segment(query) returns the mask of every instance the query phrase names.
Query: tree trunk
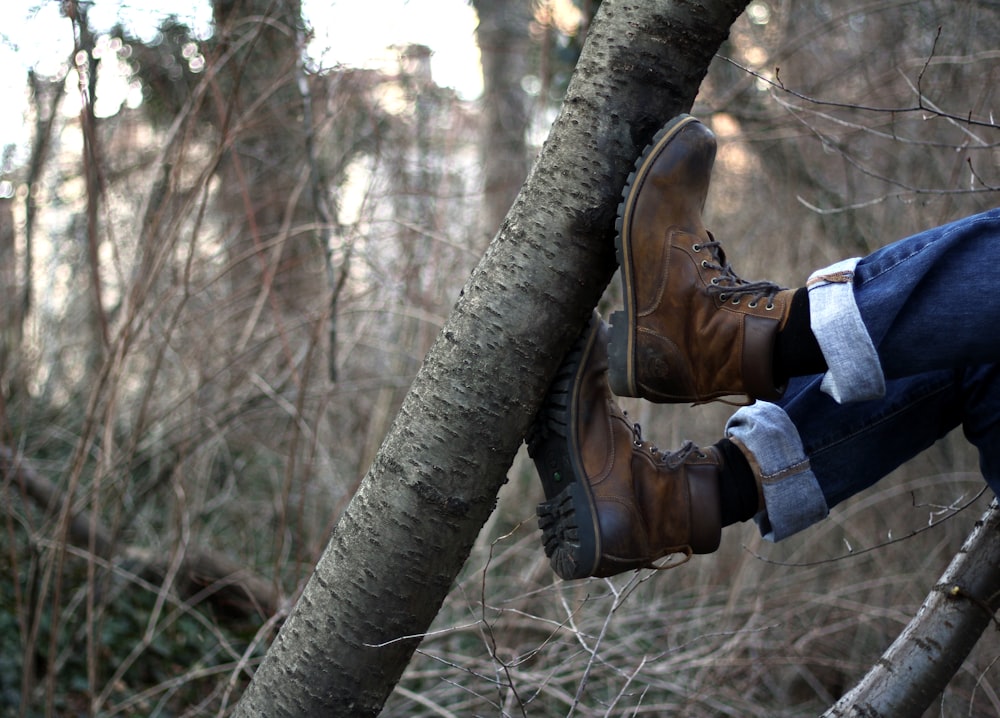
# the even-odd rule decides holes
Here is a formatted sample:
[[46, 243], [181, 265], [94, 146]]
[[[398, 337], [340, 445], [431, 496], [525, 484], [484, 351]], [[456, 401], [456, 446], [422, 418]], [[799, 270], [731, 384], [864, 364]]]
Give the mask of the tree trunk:
[[505, 217], [523, 182], [528, 170], [528, 158], [526, 136], [529, 120], [527, 96], [521, 85], [527, 71], [531, 41], [529, 33], [532, 3], [527, 0], [472, 0], [479, 22], [476, 32], [483, 70], [483, 125], [484, 219], [489, 236], [493, 235]]
[[[312, 128], [306, 125], [308, 93], [301, 91], [305, 81], [298, 59], [301, 53], [301, 0], [213, 0], [213, 16], [221, 61], [213, 85], [214, 106], [212, 116], [222, 144], [228, 149], [219, 165], [219, 202], [226, 220], [227, 250], [234, 269], [229, 273], [236, 308], [230, 321], [237, 336], [236, 352], [253, 347], [252, 369], [277, 388], [306, 392], [306, 387], [292, 385], [304, 375], [319, 376], [326, 373], [325, 351], [306, 352], [316, 333], [309, 318], [324, 314], [325, 306], [316, 299], [327, 295], [326, 260], [315, 204], [325, 191], [323, 177], [317, 177], [310, 150]], [[235, 393], [248, 384], [246, 376], [235, 372], [230, 390]], [[313, 357], [318, 371], [299, 365], [306, 353]]]
[[97, 376], [110, 343], [109, 319], [104, 306], [100, 253], [101, 244], [99, 215], [103, 195], [102, 160], [95, 110], [98, 60], [95, 56], [96, 39], [91, 30], [87, 5], [75, 0], [67, 6], [76, 31], [75, 53], [79, 80], [78, 92], [82, 100], [80, 123], [83, 143], [82, 154], [82, 167], [86, 190], [85, 238], [86, 260], [89, 272], [88, 296], [89, 300], [88, 323], [91, 327], [91, 341], [86, 354], [87, 375], [91, 377]]
[[863, 717], [867, 718], [921, 716], [949, 682], [1000, 608], [1000, 507], [994, 501], [906, 628], [857, 685], [824, 714], [825, 718]]
[[599, 298], [615, 268], [612, 237], [618, 196], [636, 156], [664, 121], [689, 108], [710, 62], [746, 2], [739, 0], [690, 2], [605, 0], [594, 22], [561, 112], [533, 170], [496, 237], [465, 286], [449, 318], [427, 356], [367, 476], [334, 531], [314, 573], [235, 711], [235, 715], [377, 715], [439, 608], [492, 509], [500, 486], [561, 358]]
[[22, 280], [18, 275], [18, 267], [16, 251], [16, 233], [12, 199], [0, 196], [0, 297], [2, 301], [0, 312], [0, 395], [6, 403], [12, 396], [23, 396], [23, 377], [19, 362], [22, 351], [24, 318], [20, 284]]

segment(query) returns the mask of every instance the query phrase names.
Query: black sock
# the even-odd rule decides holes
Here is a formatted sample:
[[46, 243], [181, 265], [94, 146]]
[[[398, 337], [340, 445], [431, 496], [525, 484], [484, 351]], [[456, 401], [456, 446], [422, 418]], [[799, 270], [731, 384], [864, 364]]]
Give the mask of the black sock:
[[804, 287], [796, 290], [793, 295], [789, 312], [784, 328], [780, 330], [776, 338], [773, 363], [775, 385], [780, 387], [784, 385], [790, 377], [803, 376], [822, 373], [827, 370], [827, 365], [810, 325], [810, 312], [808, 291]]
[[749, 463], [740, 449], [728, 439], [723, 438], [714, 445], [721, 453], [723, 460], [720, 476], [721, 523], [723, 527], [753, 518], [760, 511], [757, 482]]

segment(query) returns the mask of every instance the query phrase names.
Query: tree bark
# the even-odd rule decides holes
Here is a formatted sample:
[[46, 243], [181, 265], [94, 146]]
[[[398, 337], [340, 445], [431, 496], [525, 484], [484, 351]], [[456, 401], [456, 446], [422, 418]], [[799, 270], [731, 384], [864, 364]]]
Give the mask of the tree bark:
[[560, 361], [615, 270], [612, 236], [619, 194], [635, 157], [667, 119], [690, 108], [710, 61], [747, 2], [736, 0], [690, 2], [606, 0], [596, 17], [559, 116], [533, 170], [490, 247], [467, 282], [451, 314], [427, 356], [394, 423], [359, 490], [336, 527], [314, 573], [235, 711], [235, 716], [327, 715], [377, 715], [439, 608], [492, 509], [500, 486]]
[[949, 682], [1000, 608], [1000, 508], [995, 500], [971, 533], [913, 619], [859, 683], [824, 714], [824, 718], [862, 717], [867, 718], [921, 716]]

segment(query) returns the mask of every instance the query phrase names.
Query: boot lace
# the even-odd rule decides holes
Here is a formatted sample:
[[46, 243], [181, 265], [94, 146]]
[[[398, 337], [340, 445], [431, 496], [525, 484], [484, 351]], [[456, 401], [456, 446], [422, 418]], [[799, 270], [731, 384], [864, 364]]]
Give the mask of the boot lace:
[[665, 465], [668, 470], [675, 470], [685, 463], [691, 455], [695, 455], [699, 458], [705, 458], [705, 455], [693, 441], [685, 441], [678, 450], [672, 452], [659, 450], [659, 448], [643, 439], [641, 425], [637, 422], [631, 422], [626, 411], [623, 414], [630, 423], [633, 435], [633, 443], [636, 448], [645, 448], [656, 460]]
[[712, 257], [702, 261], [702, 268], [716, 270], [719, 274], [711, 279], [706, 291], [718, 297], [720, 301], [731, 301], [735, 305], [739, 305], [744, 297], [750, 297], [747, 307], [756, 308], [762, 300], [766, 300], [765, 310], [769, 311], [775, 308], [773, 297], [784, 288], [770, 281], [747, 281], [737, 275], [728, 261], [720, 242], [709, 232], [710, 241], [698, 243], [693, 246], [695, 253], [706, 249]]
[[[671, 452], [665, 452], [643, 440], [641, 425], [637, 422], [631, 422], [626, 411], [621, 411], [632, 430], [634, 446], [638, 449], [647, 451], [656, 460], [665, 465], [668, 470], [677, 470], [693, 453], [702, 459], [706, 456], [692, 441], [685, 441], [677, 451]], [[677, 546], [670, 555], [664, 556], [662, 562], [649, 561], [645, 568], [657, 571], [664, 571], [683, 565], [691, 559], [693, 551], [689, 545]]]

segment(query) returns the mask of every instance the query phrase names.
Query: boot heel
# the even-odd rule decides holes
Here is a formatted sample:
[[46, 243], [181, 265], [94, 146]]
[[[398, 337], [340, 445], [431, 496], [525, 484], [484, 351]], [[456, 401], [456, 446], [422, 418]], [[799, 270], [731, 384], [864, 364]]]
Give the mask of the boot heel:
[[608, 376], [610, 388], [613, 394], [623, 397], [635, 397], [639, 396], [635, 385], [631, 354], [629, 350], [629, 323], [627, 313], [623, 311], [615, 311], [610, 317], [608, 353]]
[[[591, 576], [597, 564], [596, 545], [596, 537], [592, 521], [589, 516], [579, 517], [576, 508], [578, 493], [584, 488], [577, 483], [568, 487], [552, 499], [539, 504], [536, 509], [540, 528], [543, 533], [543, 543], [545, 552], [555, 573], [565, 580], [581, 579]], [[581, 526], [580, 517], [585, 519]]]

